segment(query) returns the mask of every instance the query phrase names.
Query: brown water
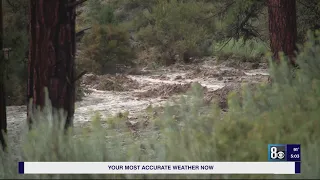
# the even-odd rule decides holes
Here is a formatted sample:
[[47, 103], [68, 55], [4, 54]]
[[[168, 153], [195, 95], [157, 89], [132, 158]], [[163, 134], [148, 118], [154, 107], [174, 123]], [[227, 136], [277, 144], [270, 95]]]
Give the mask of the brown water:
[[[197, 65], [197, 67], [184, 67], [169, 69], [171, 68], [166, 68], [154, 71], [147, 75], [129, 75], [128, 77], [138, 82], [141, 88], [123, 92], [107, 91], [102, 91], [94, 89], [91, 89], [91, 93], [84, 97], [82, 101], [76, 103], [75, 117], [74, 122], [74, 126], [83, 125], [89, 121], [94, 112], [99, 112], [104, 116], [109, 116], [117, 113], [121, 111], [129, 111], [130, 116], [135, 116], [140, 113], [142, 113], [145, 108], [152, 104], [164, 104], [168, 100], [167, 98], [159, 97], [140, 98], [136, 96], [137, 93], [147, 91], [165, 84], [169, 85], [186, 84], [192, 82], [197, 82], [213, 91], [224, 87], [229, 84], [243, 82], [244, 80], [248, 82], [253, 81], [260, 81], [262, 77], [268, 76], [268, 71], [265, 69], [259, 69], [243, 71], [228, 67], [204, 63], [201, 65]], [[26, 128], [26, 106], [7, 106], [8, 126], [8, 132], [10, 144], [14, 146], [18, 146], [20, 139], [19, 139], [21, 132]], [[18, 152], [19, 147], [11, 147]]]

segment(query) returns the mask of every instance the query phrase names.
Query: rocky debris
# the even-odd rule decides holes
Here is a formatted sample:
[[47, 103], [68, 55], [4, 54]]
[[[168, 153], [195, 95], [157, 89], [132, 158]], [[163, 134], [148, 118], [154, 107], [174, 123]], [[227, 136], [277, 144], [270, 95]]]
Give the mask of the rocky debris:
[[173, 95], [187, 92], [191, 88], [192, 84], [193, 83], [188, 83], [184, 84], [163, 84], [159, 86], [137, 94], [138, 97], [143, 98], [152, 98], [156, 97], [167, 98]]
[[179, 75], [175, 77], [174, 80], [182, 80], [183, 79], [182, 76]]
[[151, 76], [151, 78], [155, 79], [166, 80], [170, 80], [170, 77], [166, 76], [165, 74], [163, 74], [159, 75]]
[[135, 68], [131, 68], [126, 71], [125, 74], [132, 75], [148, 75], [152, 73], [150, 70], [140, 69], [142, 68], [133, 67]]
[[223, 77], [227, 77], [236, 76], [236, 77], [241, 76], [245, 76], [245, 74], [242, 70], [234, 69], [226, 69], [222, 70], [218, 68], [213, 69], [209, 68], [198, 68], [193, 71], [189, 73], [187, 73], [186, 78], [192, 79], [197, 78], [217, 78], [219, 81], [223, 80]]
[[133, 80], [125, 75], [120, 74], [112, 75], [96, 75], [90, 74], [88, 75], [87, 75], [83, 78], [82, 83], [83, 84], [88, 87], [98, 90], [109, 91], [126, 91], [139, 88], [139, 84], [137, 81]]
[[219, 65], [220, 66], [230, 67], [238, 69], [247, 70], [257, 69], [261, 68], [262, 69], [266, 69], [268, 66], [269, 65], [265, 62], [258, 61], [254, 62], [245, 62], [241, 61], [238, 59], [229, 59], [229, 60], [221, 62]]
[[[243, 89], [243, 84], [239, 83], [234, 83], [227, 85], [222, 88], [219, 89], [214, 91], [206, 91], [204, 94], [204, 102], [207, 104], [211, 104], [209, 103], [214, 102], [218, 103], [218, 105], [223, 111], [227, 111], [228, 107], [228, 97], [231, 92], [232, 92], [236, 93], [238, 97], [242, 98], [242, 96], [241, 92]], [[257, 87], [257, 83], [250, 82], [252, 83], [246, 83], [247, 87], [252, 90]]]
[[86, 86], [91, 86], [89, 85], [93, 83], [91, 82], [94, 82], [98, 80], [98, 75], [92, 74], [85, 74], [81, 79], [81, 84], [85, 85]]
[[211, 91], [205, 92], [204, 100], [206, 104], [210, 104], [212, 101], [216, 102], [221, 109], [225, 111], [228, 109], [228, 101], [227, 103], [228, 96], [230, 92], [234, 91], [237, 93], [239, 93], [241, 89], [241, 85], [239, 84], [230, 84], [232, 85], [227, 85], [224, 87], [215, 91]]

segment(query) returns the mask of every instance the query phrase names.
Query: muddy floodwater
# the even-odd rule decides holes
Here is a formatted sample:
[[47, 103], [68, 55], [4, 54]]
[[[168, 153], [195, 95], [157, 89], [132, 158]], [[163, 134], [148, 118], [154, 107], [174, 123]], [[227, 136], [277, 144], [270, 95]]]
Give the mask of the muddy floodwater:
[[[188, 89], [190, 83], [197, 82], [210, 91], [218, 90], [232, 84], [248, 83], [265, 81], [268, 76], [268, 71], [263, 64], [255, 69], [244, 70], [239, 68], [229, 67], [206, 62], [198, 65], [189, 65], [165, 68], [157, 70], [143, 70], [147, 72], [137, 75], [125, 75], [127, 79], [130, 79], [130, 83], [134, 82], [135, 86], [131, 88], [129, 84], [127, 89], [120, 91], [99, 90], [94, 88], [96, 84], [83, 84], [89, 87], [88, 88], [90, 92], [80, 101], [76, 102], [76, 106], [74, 122], [74, 126], [81, 126], [85, 124], [89, 121], [94, 112], [98, 111], [104, 116], [109, 116], [122, 111], [128, 111], [132, 117], [140, 113], [150, 105], [160, 105], [165, 103], [171, 97], [183, 93]], [[17, 151], [20, 140], [19, 136], [26, 126], [26, 106], [7, 106], [8, 126], [8, 131], [10, 146]], [[84, 81], [88, 76], [95, 76], [91, 74], [83, 76]]]

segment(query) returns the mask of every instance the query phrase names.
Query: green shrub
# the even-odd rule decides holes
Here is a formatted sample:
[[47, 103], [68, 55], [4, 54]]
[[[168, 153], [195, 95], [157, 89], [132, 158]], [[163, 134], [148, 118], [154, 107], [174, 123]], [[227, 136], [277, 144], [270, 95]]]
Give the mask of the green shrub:
[[133, 65], [132, 60], [134, 57], [134, 52], [130, 45], [129, 40], [129, 36], [127, 32], [116, 26], [110, 25], [94, 25], [90, 31], [84, 36], [81, 47], [77, 64], [79, 65], [79, 69], [83, 69], [99, 74], [109, 73], [113, 73], [117, 72], [116, 65], [118, 64], [129, 65]]
[[225, 42], [215, 43], [214, 46], [213, 54], [217, 56], [221, 61], [221, 59], [230, 58], [238, 59], [242, 61], [260, 61], [268, 51], [269, 49], [269, 45], [264, 42], [260, 40], [253, 39], [251, 40], [247, 40], [245, 43], [243, 39], [237, 40], [233, 39], [231, 39]]
[[98, 0], [92, 1], [93, 0], [89, 1], [85, 7], [85, 10], [82, 14], [81, 12], [80, 20], [81, 18], [81, 23], [84, 23], [88, 25], [99, 24], [103, 25], [110, 24], [116, 24], [117, 22], [117, 20], [114, 14], [114, 9], [110, 6], [107, 4], [105, 4], [102, 0]]
[[102, 7], [98, 14], [97, 18], [97, 22], [100, 24], [115, 24], [117, 23], [117, 19], [116, 21], [114, 14], [114, 10], [109, 6], [102, 6]]
[[[284, 62], [279, 66], [272, 66], [270, 70], [273, 80], [272, 86], [263, 83], [253, 91], [244, 87], [241, 98], [231, 93], [229, 99], [229, 110], [223, 115], [215, 105], [209, 107], [204, 105], [202, 88], [195, 84], [191, 92], [174, 105], [166, 105], [164, 113], [154, 117], [150, 116], [149, 125], [146, 129], [140, 129], [139, 136], [132, 136], [126, 125], [127, 113], [105, 120], [97, 114], [92, 122], [92, 127], [81, 131], [75, 127], [73, 135], [70, 131], [69, 136], [64, 137], [63, 133], [48, 122], [58, 122], [59, 116], [52, 114], [50, 108], [37, 116], [41, 123], [24, 137], [23, 156], [23, 161], [168, 161], [267, 161], [267, 144], [274, 143], [300, 143], [302, 148], [302, 175], [178, 175], [50, 175], [18, 176], [16, 172], [17, 168], [10, 155], [2, 156], [0, 167], [0, 177], [5, 178], [133, 178], [215, 178], [219, 179], [236, 178], [261, 178], [265, 179], [282, 178], [316, 179], [320, 177], [319, 164], [320, 133], [319, 129], [320, 103], [320, 69], [318, 58], [320, 51], [320, 35], [317, 38], [310, 36], [310, 40], [304, 46], [297, 58], [300, 67], [293, 78], [291, 69]], [[152, 108], [148, 108], [148, 112], [152, 112]]]
[[137, 37], [147, 46], [157, 47], [162, 55], [159, 63], [167, 64], [169, 65], [178, 60], [189, 60], [188, 57], [202, 56], [208, 54], [207, 50], [211, 42], [211, 31], [214, 29], [212, 19], [206, 17], [211, 14], [214, 8], [212, 3], [207, 3], [203, 1], [181, 1], [173, 0], [171, 1], [159, 1], [151, 10], [143, 10], [142, 16], [138, 16], [135, 25], [138, 30]]
[[77, 61], [77, 67], [79, 71], [85, 70], [91, 72], [98, 73], [96, 74], [113, 73], [118, 72], [117, 65], [133, 65], [132, 60], [136, 56], [130, 43], [129, 37], [129, 33], [121, 26], [119, 26], [118, 21], [114, 13], [114, 8], [110, 4], [100, 0], [98, 1], [89, 1], [80, 15], [79, 22], [79, 26], [87, 28], [88, 27], [92, 28], [86, 32], [79, 46], [78, 56]]
[[309, 30], [315, 30], [320, 29], [319, 17], [320, 11], [320, 2], [317, 0], [300, 0], [297, 4], [297, 24], [298, 42], [301, 43], [305, 42], [307, 39], [306, 32]]
[[116, 7], [122, 7], [125, 11], [129, 12], [127, 11], [135, 10], [137, 8], [143, 9], [145, 8], [149, 8], [157, 3], [158, 0], [112, 0], [108, 2]]

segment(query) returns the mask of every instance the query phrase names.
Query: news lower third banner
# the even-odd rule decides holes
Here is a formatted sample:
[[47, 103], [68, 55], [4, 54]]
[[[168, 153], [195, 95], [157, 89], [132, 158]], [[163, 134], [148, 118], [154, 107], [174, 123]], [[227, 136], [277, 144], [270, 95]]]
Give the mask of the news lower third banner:
[[19, 162], [19, 173], [22, 174], [295, 174], [300, 173], [301, 162]]

